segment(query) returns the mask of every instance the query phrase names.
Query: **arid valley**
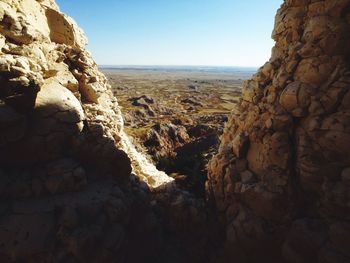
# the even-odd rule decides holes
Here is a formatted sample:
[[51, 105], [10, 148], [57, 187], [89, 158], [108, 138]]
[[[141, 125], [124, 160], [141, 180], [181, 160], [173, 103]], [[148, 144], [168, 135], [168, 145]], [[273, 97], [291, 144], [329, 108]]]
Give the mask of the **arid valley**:
[[113, 93], [117, 98], [123, 114], [126, 133], [133, 138], [133, 143], [138, 146], [139, 151], [146, 153], [158, 169], [162, 170], [174, 178], [180, 187], [184, 187], [200, 196], [204, 196], [205, 183], [207, 172], [206, 165], [217, 151], [219, 144], [219, 138], [223, 131], [224, 125], [240, 98], [242, 85], [245, 80], [250, 78], [255, 72], [256, 68], [214, 67], [156, 67], [152, 66], [126, 67], [102, 67], [102, 72], [105, 73], [112, 87]]

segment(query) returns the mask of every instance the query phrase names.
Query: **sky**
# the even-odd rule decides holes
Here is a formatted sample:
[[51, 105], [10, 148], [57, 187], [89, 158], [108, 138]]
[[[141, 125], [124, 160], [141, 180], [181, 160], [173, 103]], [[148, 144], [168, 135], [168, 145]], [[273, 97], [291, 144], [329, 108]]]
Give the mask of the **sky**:
[[73, 18], [85, 32], [89, 40], [88, 48], [99, 65], [196, 65], [257, 67], [262, 65], [269, 59], [274, 42], [271, 38], [275, 14], [283, 1], [279, 0], [99, 0], [56, 0], [62, 11]]

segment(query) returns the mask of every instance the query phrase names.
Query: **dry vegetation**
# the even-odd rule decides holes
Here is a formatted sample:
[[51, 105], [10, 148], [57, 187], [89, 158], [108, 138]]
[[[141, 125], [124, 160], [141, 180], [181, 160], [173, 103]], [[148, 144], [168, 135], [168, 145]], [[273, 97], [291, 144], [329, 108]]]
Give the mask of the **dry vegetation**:
[[248, 77], [249, 73], [236, 74], [232, 73], [213, 73], [194, 71], [139, 70], [113, 69], [104, 71], [113, 87], [113, 91], [122, 109], [125, 122], [125, 130], [134, 140], [140, 150], [148, 153], [158, 167], [188, 186], [195, 192], [203, 193], [206, 176], [206, 164], [216, 151], [218, 147], [219, 137], [222, 132], [224, 124], [229, 114], [238, 102], [240, 97], [243, 80]]
[[[131, 98], [138, 97], [144, 95], [154, 99], [155, 103], [165, 111], [148, 118], [146, 126], [160, 122], [176, 118], [185, 119], [189, 118], [196, 119], [209, 115], [222, 114], [227, 115], [232, 110], [239, 99], [244, 75], [203, 73], [195, 72], [163, 72], [123, 70], [103, 70], [109, 79], [119, 103], [126, 115], [132, 111], [141, 109], [140, 107], [132, 105]], [[194, 103], [182, 101], [190, 98]], [[194, 105], [199, 102], [202, 105]], [[135, 132], [128, 128], [131, 133]], [[137, 127], [143, 129], [148, 127]], [[169, 114], [165, 114], [167, 109]]]

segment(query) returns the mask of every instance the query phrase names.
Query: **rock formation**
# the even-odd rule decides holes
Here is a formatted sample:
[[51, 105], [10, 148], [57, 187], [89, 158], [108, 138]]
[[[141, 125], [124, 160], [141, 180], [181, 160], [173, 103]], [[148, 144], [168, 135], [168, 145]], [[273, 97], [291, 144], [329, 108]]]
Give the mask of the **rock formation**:
[[[105, 77], [99, 70], [85, 47], [87, 41], [82, 31], [72, 19], [62, 14], [53, 0], [1, 0], [0, 5], [0, 188], [0, 262], [126, 262], [138, 262], [156, 254], [154, 250], [159, 242], [159, 225], [151, 206], [148, 187], [131, 174], [132, 169], [151, 186], [156, 186], [172, 181], [165, 174], [160, 172], [135, 150], [124, 133], [122, 115]], [[138, 247], [138, 254], [133, 252], [133, 246]], [[137, 221], [141, 216], [142, 222]]]
[[242, 93], [242, 100], [226, 125], [219, 152], [209, 165], [209, 194], [214, 201], [225, 230], [227, 258], [229, 254], [239, 262], [239, 258], [254, 262], [260, 262], [263, 257], [268, 262], [300, 262], [350, 262], [350, 186], [349, 182], [350, 160], [350, 71], [349, 63], [350, 47], [350, 2], [346, 0], [332, 1], [286, 0], [277, 13], [274, 30], [272, 36], [276, 42], [270, 59], [251, 80], [245, 82]]
[[[0, 0], [0, 262], [218, 262], [222, 261], [261, 262], [262, 258], [270, 262], [316, 262], [329, 263], [350, 261], [350, 73], [349, 65], [350, 45], [350, 2], [346, 0], [287, 0], [278, 12], [273, 37], [276, 41], [271, 58], [252, 79], [244, 84], [241, 103], [226, 125], [219, 152], [209, 164], [208, 199], [213, 202], [218, 213], [219, 223], [207, 203], [175, 187], [170, 178], [155, 168], [133, 145], [123, 131], [123, 119], [117, 102], [105, 78], [85, 48], [88, 39], [72, 19], [61, 13], [53, 0]], [[221, 228], [225, 236], [224, 247], [219, 243]]]

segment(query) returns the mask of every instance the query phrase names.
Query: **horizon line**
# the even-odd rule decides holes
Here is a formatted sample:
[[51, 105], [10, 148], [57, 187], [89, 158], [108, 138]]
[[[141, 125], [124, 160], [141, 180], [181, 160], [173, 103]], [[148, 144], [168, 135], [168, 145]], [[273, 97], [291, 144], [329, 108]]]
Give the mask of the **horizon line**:
[[100, 67], [220, 67], [239, 68], [252, 68], [257, 69], [262, 66], [247, 66], [227, 65], [206, 65], [186, 64], [141, 64], [96, 64]]

